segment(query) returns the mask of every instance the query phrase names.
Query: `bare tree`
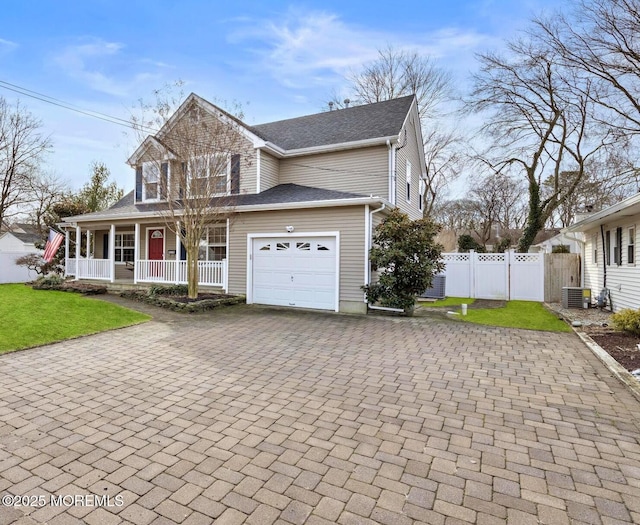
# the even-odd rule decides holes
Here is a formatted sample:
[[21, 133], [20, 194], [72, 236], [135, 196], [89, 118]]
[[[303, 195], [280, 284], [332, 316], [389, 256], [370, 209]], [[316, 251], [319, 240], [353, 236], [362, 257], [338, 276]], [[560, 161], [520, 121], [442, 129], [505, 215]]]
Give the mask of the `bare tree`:
[[[487, 114], [487, 122], [481, 129], [492, 142], [490, 150], [484, 160], [497, 171], [517, 169], [524, 176], [528, 190], [528, 214], [523, 234], [518, 245], [519, 252], [527, 252], [538, 231], [542, 229], [553, 211], [573, 193], [585, 175], [588, 162], [606, 154], [616, 137], [609, 130], [593, 119], [592, 81], [583, 78], [572, 69], [564, 66], [552, 49], [545, 48], [529, 40], [516, 40], [508, 43], [509, 59], [493, 53], [480, 55], [481, 71], [474, 76], [475, 85], [468, 103], [468, 111]], [[570, 170], [577, 174], [568, 185], [561, 185], [561, 172]], [[550, 192], [543, 196], [541, 184], [551, 176]]]
[[57, 175], [50, 173], [37, 173], [30, 181], [30, 187], [31, 201], [28, 206], [28, 216], [29, 220], [36, 228], [38, 234], [44, 237], [48, 229], [47, 219], [51, 214], [54, 206], [66, 198], [70, 192], [68, 184]]
[[347, 76], [350, 92], [349, 99], [341, 100], [334, 92], [330, 104], [330, 108], [343, 108], [347, 100], [353, 104], [374, 103], [415, 94], [422, 126], [427, 172], [423, 183], [424, 217], [431, 216], [439, 198], [441, 200], [448, 185], [459, 176], [466, 158], [460, 151], [460, 147], [463, 142], [459, 131], [444, 130], [435, 120], [443, 114], [443, 106], [452, 99], [454, 90], [451, 74], [437, 65], [433, 59], [429, 56], [388, 46], [378, 51], [377, 59]]
[[20, 207], [31, 200], [31, 185], [44, 155], [50, 146], [50, 141], [40, 133], [41, 123], [17, 101], [15, 105], [11, 106], [0, 96], [0, 223], [12, 215], [21, 211]]
[[583, 93], [603, 110], [599, 117], [609, 124], [614, 123], [622, 132], [640, 134], [640, 42], [637, 36], [640, 32], [640, 0], [580, 0], [574, 4], [575, 9], [569, 14], [557, 13], [551, 18], [538, 18], [534, 20], [532, 36], [550, 46], [565, 64], [583, 73], [592, 80], [592, 88]]
[[457, 132], [440, 130], [435, 126], [428, 129], [424, 136], [426, 172], [424, 183], [424, 191], [422, 192], [424, 217], [432, 217], [440, 199], [442, 199], [448, 186], [458, 178], [469, 158], [462, 151], [463, 142], [461, 137]]
[[226, 226], [226, 221], [232, 217], [239, 192], [239, 168], [242, 161], [248, 159], [249, 151], [241, 129], [242, 124], [238, 117], [220, 109], [192, 94], [177, 110], [173, 111], [176, 100], [170, 92], [157, 91], [155, 105], [141, 107], [147, 112], [147, 119], [133, 120], [137, 130], [143, 133], [149, 129], [160, 129], [157, 133], [144, 139], [148, 147], [140, 173], [146, 193], [154, 192], [164, 204], [158, 213], [170, 231], [177, 235], [185, 248], [187, 259], [187, 277], [189, 298], [197, 298], [198, 262], [201, 243], [209, 228], [222, 223]]

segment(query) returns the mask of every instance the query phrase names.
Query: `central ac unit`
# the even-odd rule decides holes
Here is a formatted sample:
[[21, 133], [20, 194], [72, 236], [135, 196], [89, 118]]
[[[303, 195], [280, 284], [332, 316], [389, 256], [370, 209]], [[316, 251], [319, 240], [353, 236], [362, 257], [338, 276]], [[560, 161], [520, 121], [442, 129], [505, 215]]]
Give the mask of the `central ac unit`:
[[591, 291], [589, 288], [571, 287], [562, 287], [562, 304], [563, 308], [584, 308], [586, 301], [589, 306], [591, 302]]

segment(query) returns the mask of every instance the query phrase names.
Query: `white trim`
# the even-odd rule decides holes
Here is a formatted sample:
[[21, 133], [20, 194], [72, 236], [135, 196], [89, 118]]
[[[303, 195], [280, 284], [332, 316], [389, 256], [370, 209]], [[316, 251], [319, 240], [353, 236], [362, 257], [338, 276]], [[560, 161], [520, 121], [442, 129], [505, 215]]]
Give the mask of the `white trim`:
[[260, 193], [261, 191], [261, 151], [260, 149], [256, 149], [256, 193]]
[[139, 251], [140, 239], [140, 225], [137, 221], [134, 225], [134, 284], [137, 284], [138, 280], [138, 266], [137, 261], [141, 258], [139, 257], [140, 253]]
[[[368, 285], [370, 280], [369, 273], [369, 257], [370, 229], [370, 224], [371, 218], [370, 211], [370, 207], [367, 203], [365, 206], [365, 211], [364, 234], [365, 235], [364, 242], [364, 286]], [[365, 296], [365, 303], [366, 301], [366, 294]]]
[[129, 166], [134, 167], [137, 165], [139, 160], [151, 145], [150, 142], [164, 153], [163, 160], [174, 160], [177, 158], [168, 148], [152, 135], [148, 135], [126, 162]]
[[271, 152], [278, 158], [288, 158], [307, 155], [352, 149], [375, 146], [381, 146], [385, 145], [389, 142], [394, 142], [398, 140], [399, 134], [389, 136], [372, 138], [340, 143], [285, 150], [269, 142], [265, 143], [263, 147]]
[[230, 248], [230, 220], [228, 217], [226, 220], [227, 229], [226, 238], [226, 266], [224, 276], [224, 289], [225, 293], [229, 293], [228, 288], [229, 270]]
[[335, 311], [339, 312], [339, 303], [340, 291], [339, 287], [340, 273], [340, 231], [320, 232], [296, 232], [288, 233], [280, 231], [273, 233], [257, 233], [247, 234], [247, 273], [246, 280], [247, 284], [246, 295], [246, 304], [253, 304], [253, 280], [252, 276], [253, 254], [253, 240], [261, 238], [289, 238], [312, 237], [335, 237], [336, 241], [336, 261], [335, 300]]
[[110, 269], [110, 282], [114, 283], [115, 279], [115, 244], [116, 226], [113, 222], [110, 226], [109, 243], [108, 247], [109, 251]]
[[[64, 276], [66, 277], [69, 275], [68, 270], [67, 264], [67, 260], [71, 258], [69, 253], [70, 245], [70, 233], [68, 229], [65, 229], [65, 269]], [[2, 237], [1, 235], [0, 238]]]
[[163, 251], [161, 260], [165, 261], [166, 243], [166, 230], [164, 226], [157, 226], [153, 227], [145, 227], [145, 260], [151, 260], [149, 257], [149, 230], [163, 230]]
[[412, 175], [412, 165], [410, 160], [406, 158], [405, 175], [405, 190], [406, 194], [405, 197], [407, 203], [411, 203], [411, 197]]
[[[381, 204], [392, 205], [389, 201], [381, 197], [372, 196], [374, 197], [361, 197], [345, 199], [336, 199], [316, 201], [301, 201], [285, 203], [263, 204], [240, 206], [228, 210], [237, 213], [259, 211], [269, 211], [295, 209], [301, 209], [348, 206], [371, 204]], [[82, 220], [82, 223], [97, 223], [115, 220], [136, 220], [148, 218], [153, 219], [158, 219], [158, 212], [137, 212], [133, 214], [111, 215], [99, 217], [95, 217], [95, 220]], [[67, 224], [74, 224], [74, 220], [83, 219], [82, 216], [66, 217]]]

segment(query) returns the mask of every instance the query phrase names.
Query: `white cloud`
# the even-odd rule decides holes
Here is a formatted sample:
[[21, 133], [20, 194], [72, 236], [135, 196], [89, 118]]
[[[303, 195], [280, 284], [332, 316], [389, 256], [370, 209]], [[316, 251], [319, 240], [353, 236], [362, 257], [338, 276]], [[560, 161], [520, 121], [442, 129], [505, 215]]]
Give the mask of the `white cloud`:
[[[108, 42], [101, 39], [92, 39], [87, 42], [66, 47], [63, 51], [54, 57], [54, 62], [69, 76], [83, 82], [96, 91], [120, 97], [129, 97], [134, 89], [142, 84], [159, 78], [158, 73], [148, 72], [129, 72], [131, 64], [138, 64], [144, 61], [129, 58], [123, 54], [124, 44], [116, 42]], [[146, 63], [158, 68], [167, 66], [147, 60]]]
[[395, 48], [417, 51], [441, 60], [450, 68], [467, 69], [474, 52], [495, 43], [497, 39], [472, 30], [464, 30], [454, 27], [444, 28], [432, 33], [409, 34], [401, 32], [378, 31], [347, 23], [335, 14], [322, 11], [303, 12], [291, 10], [287, 15], [259, 24], [249, 21], [246, 26], [232, 33], [228, 38], [235, 43], [248, 43], [253, 46], [249, 51], [256, 62], [253, 66], [265, 70], [286, 87], [300, 88], [332, 83], [341, 83], [343, 76], [350, 71], [359, 69], [362, 65], [375, 59], [380, 49], [390, 45]]

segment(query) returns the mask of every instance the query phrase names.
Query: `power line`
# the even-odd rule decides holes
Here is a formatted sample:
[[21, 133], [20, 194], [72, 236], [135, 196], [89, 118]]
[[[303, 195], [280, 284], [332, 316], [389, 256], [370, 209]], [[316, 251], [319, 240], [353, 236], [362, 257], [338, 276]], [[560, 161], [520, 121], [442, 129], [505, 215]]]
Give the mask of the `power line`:
[[68, 110], [87, 116], [132, 129], [139, 129], [154, 134], [159, 131], [155, 129], [144, 125], [133, 125], [130, 121], [117, 117], [96, 111], [92, 110], [88, 110], [74, 105], [70, 103], [8, 82], [0, 80], [0, 87], [19, 94]]

